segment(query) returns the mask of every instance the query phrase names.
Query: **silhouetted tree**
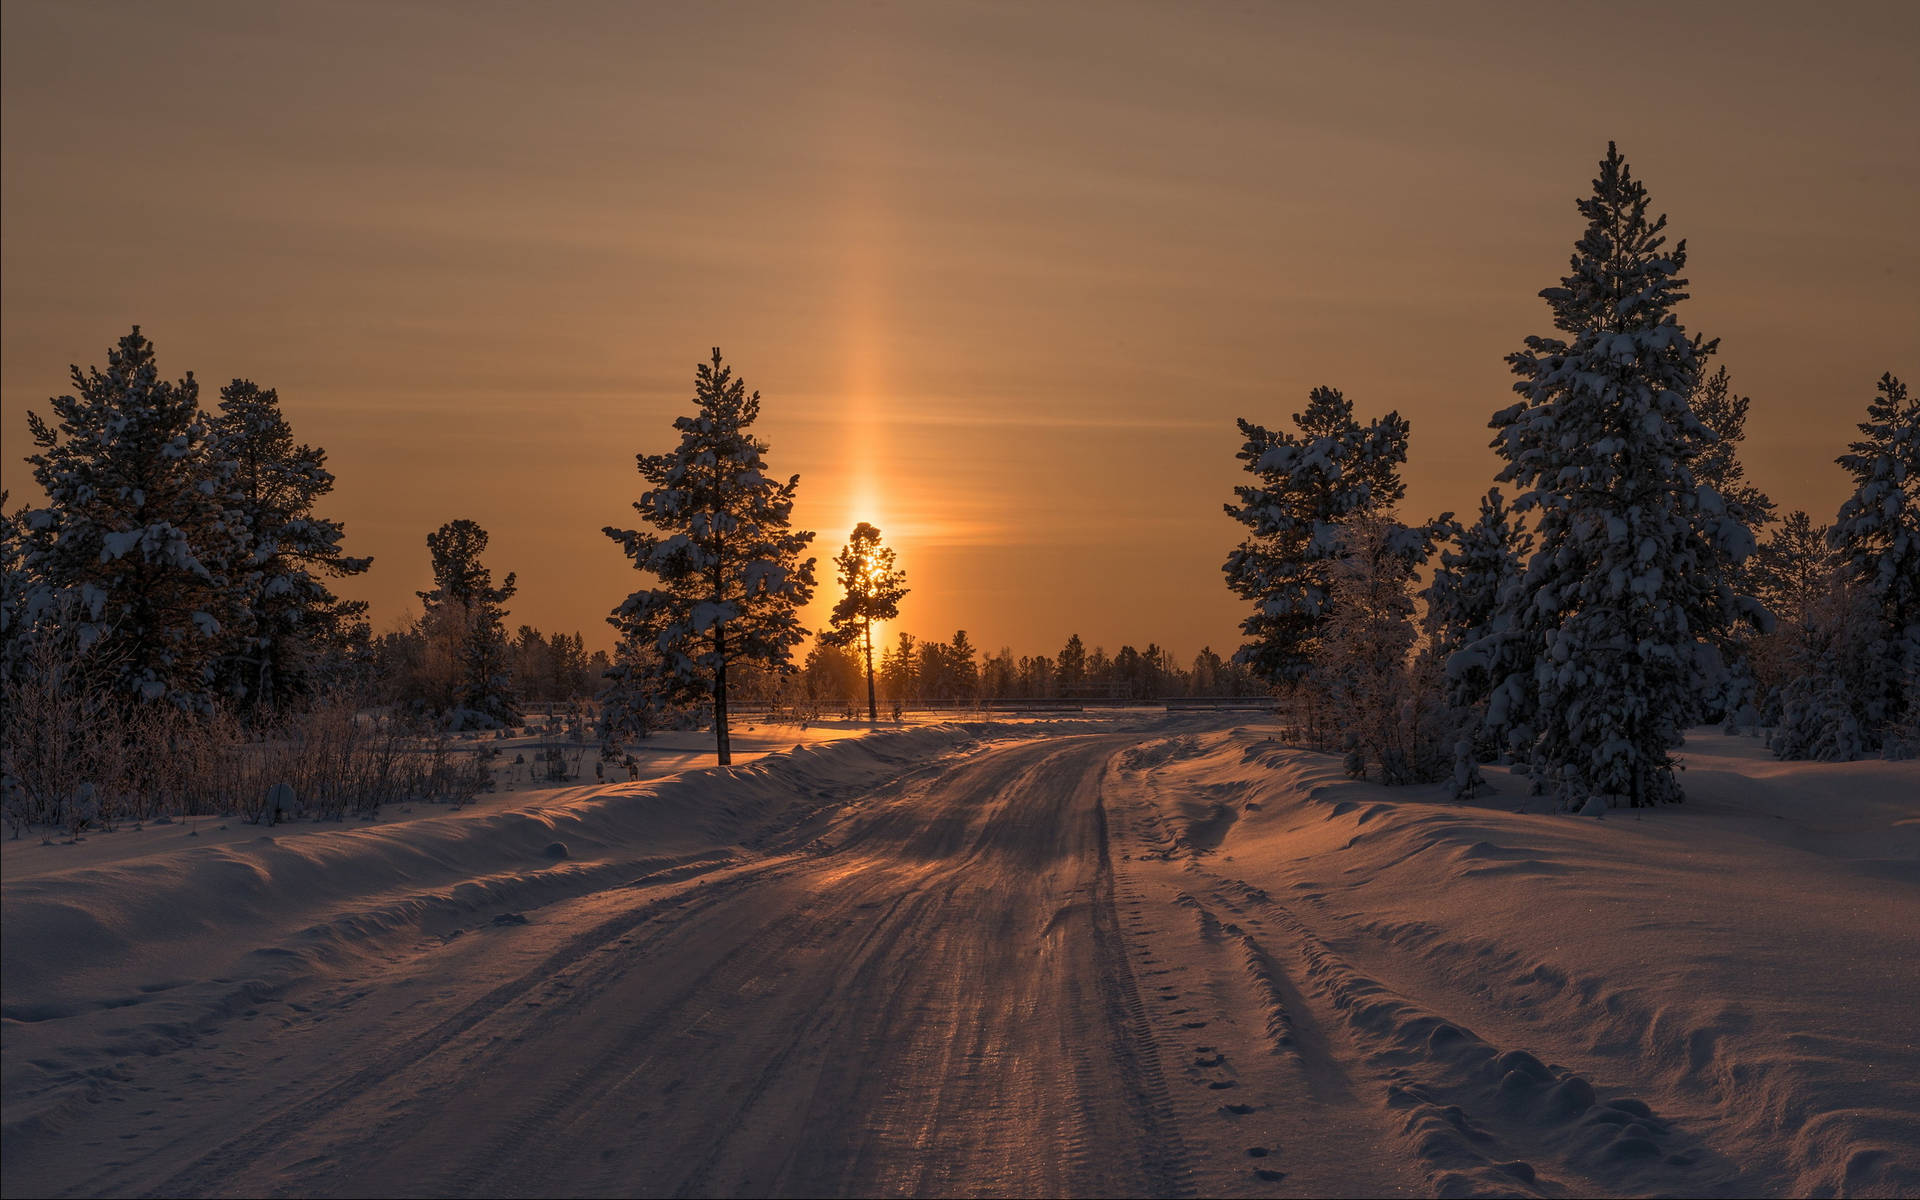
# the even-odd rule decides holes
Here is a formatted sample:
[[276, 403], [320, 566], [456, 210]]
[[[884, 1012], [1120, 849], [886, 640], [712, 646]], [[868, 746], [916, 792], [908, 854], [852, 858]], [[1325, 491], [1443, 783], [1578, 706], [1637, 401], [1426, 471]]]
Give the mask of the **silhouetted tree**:
[[634, 591], [608, 619], [625, 640], [654, 647], [661, 672], [658, 684], [675, 698], [711, 701], [718, 763], [731, 764], [727, 708], [727, 673], [730, 662], [758, 663], [775, 670], [787, 670], [792, 650], [806, 637], [797, 613], [813, 597], [815, 560], [800, 558], [814, 534], [791, 530], [791, 513], [799, 476], [780, 483], [764, 474], [767, 445], [748, 432], [760, 412], [760, 393], [749, 394], [716, 349], [696, 371], [695, 413], [675, 419], [680, 444], [665, 454], [637, 456], [638, 471], [650, 486], [634, 507], [642, 519], [666, 536], [608, 527], [603, 532], [620, 544], [637, 569], [655, 576], [660, 586]]
[[947, 646], [947, 663], [953, 698], [967, 700], [975, 699], [980, 693], [981, 685], [980, 666], [977, 660], [977, 650], [970, 641], [965, 630], [958, 630]]
[[457, 726], [477, 717], [483, 723], [514, 725], [521, 719], [509, 669], [504, 605], [517, 591], [513, 572], [497, 587], [493, 585], [491, 571], [480, 562], [489, 540], [487, 532], [472, 520], [458, 519], [427, 536], [435, 584], [432, 590], [417, 593], [423, 604], [421, 624], [430, 644], [444, 653], [444, 686], [437, 705], [452, 715]]
[[864, 657], [870, 723], [877, 723], [872, 623], [898, 618], [898, 602], [908, 594], [904, 572], [895, 566], [895, 551], [881, 543], [880, 529], [861, 521], [852, 531], [849, 541], [835, 560], [843, 595], [832, 611], [829, 629], [821, 639], [839, 647], [860, 644]]
[[344, 525], [319, 517], [313, 508], [334, 486], [324, 450], [295, 442], [275, 392], [238, 378], [222, 391], [218, 414], [211, 420], [215, 454], [226, 464], [225, 498], [244, 544], [244, 557], [234, 574], [241, 593], [241, 620], [222, 664], [223, 688], [244, 710], [270, 714], [276, 707], [312, 692], [332, 662], [335, 671], [367, 609], [366, 602], [340, 600], [324, 580], [364, 573], [372, 558], [346, 556], [341, 549]]
[[1056, 676], [1060, 687], [1064, 690], [1069, 690], [1084, 684], [1087, 678], [1087, 653], [1082, 640], [1076, 632], [1069, 637], [1055, 663]]
[[870, 677], [863, 669], [858, 655], [850, 648], [817, 639], [809, 653], [802, 669], [803, 683], [806, 696], [816, 704], [851, 705]]
[[883, 653], [880, 669], [880, 679], [890, 699], [898, 702], [917, 698], [920, 688], [920, 657], [918, 651], [918, 639], [911, 633], [901, 631], [897, 636], [896, 645]]

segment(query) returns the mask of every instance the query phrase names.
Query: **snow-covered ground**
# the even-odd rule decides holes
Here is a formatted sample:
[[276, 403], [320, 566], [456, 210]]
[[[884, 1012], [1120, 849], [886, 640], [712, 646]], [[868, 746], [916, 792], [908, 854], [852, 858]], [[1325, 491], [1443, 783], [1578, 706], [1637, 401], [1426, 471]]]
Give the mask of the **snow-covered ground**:
[[1, 1160], [6, 1194], [956, 1194], [1911, 1194], [1920, 1189], [1920, 767], [1909, 763], [1777, 764], [1748, 740], [1700, 732], [1686, 750], [1688, 805], [1596, 819], [1526, 811], [1520, 782], [1490, 771], [1496, 792], [1470, 804], [1343, 779], [1335, 760], [1269, 742], [1270, 728], [1217, 715], [932, 724], [852, 738], [860, 726], [767, 726], [735, 735], [742, 766], [694, 769], [704, 745], [655, 743], [646, 780], [539, 789], [517, 781], [458, 813], [424, 808], [357, 825], [146, 827], [55, 846], [5, 845]]
[[[296, 821], [267, 829], [246, 821], [212, 816], [137, 827], [126, 823], [109, 832], [90, 832], [76, 843], [59, 830], [36, 830], [32, 836], [0, 841], [0, 876], [10, 880], [83, 866], [97, 866], [181, 849], [250, 844], [266, 833], [277, 840], [439, 819], [468, 819], [509, 809], [547, 806], [587, 795], [606, 782], [629, 780], [625, 766], [604, 763], [604, 778], [596, 778], [597, 745], [567, 739], [558, 721], [550, 730], [545, 717], [536, 717], [530, 727], [505, 738], [470, 733], [460, 747], [467, 750], [495, 749], [494, 789], [457, 808], [431, 804], [388, 806], [376, 820]], [[731, 736], [734, 763], [744, 765], [769, 754], [865, 734], [866, 724], [836, 720], [799, 723], [752, 721], [736, 726]], [[710, 731], [669, 731], [654, 734], [634, 747], [640, 782], [651, 781], [714, 763], [713, 738]], [[577, 766], [580, 782], [547, 783], [536, 750], [550, 746], [563, 749], [569, 767]]]

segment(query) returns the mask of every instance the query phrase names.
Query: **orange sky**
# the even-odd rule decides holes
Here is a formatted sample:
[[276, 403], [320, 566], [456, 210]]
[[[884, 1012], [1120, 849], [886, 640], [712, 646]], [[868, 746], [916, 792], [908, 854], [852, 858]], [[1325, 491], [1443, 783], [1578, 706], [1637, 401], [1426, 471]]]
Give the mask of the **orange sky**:
[[342, 590], [371, 599], [384, 629], [427, 583], [426, 532], [463, 515], [493, 532], [490, 566], [521, 577], [512, 619], [609, 641], [604, 615], [638, 580], [600, 526], [629, 523], [634, 452], [669, 447], [697, 363], [715, 343], [762, 394], [773, 469], [802, 474], [798, 519], [817, 531], [821, 578], [855, 520], [879, 523], [911, 577], [900, 628], [1050, 654], [1076, 629], [1091, 643], [1230, 648], [1241, 609], [1218, 571], [1237, 529], [1219, 510], [1237, 481], [1235, 415], [1278, 424], [1321, 382], [1343, 387], [1365, 416], [1396, 407], [1413, 421], [1407, 511], [1470, 510], [1495, 469], [1485, 420], [1509, 398], [1504, 356], [1547, 322], [1537, 290], [1556, 282], [1580, 225], [1572, 206], [1613, 137], [1692, 249], [1687, 326], [1719, 337], [1737, 388], [1755, 396], [1745, 459], [1776, 500], [1829, 519], [1845, 488], [1834, 465], [1882, 370], [1920, 377], [1920, 5], [1611, 5], [1605, 10], [1537, 5], [561, 5], [6, 4], [3, 11], [0, 207], [0, 475], [18, 502], [29, 489], [24, 416], [137, 321], [156, 342], [164, 372], [196, 371], [209, 397], [236, 374], [279, 389], [298, 436], [329, 449], [350, 551], [376, 555], [374, 572]]

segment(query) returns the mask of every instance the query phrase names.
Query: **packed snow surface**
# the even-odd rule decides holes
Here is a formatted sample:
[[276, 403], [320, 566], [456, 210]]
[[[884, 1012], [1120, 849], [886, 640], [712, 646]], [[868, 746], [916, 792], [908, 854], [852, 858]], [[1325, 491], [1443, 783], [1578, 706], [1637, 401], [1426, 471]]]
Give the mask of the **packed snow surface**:
[[1919, 1190], [1920, 772], [1912, 763], [1776, 764], [1750, 740], [1696, 733], [1685, 751], [1687, 804], [1593, 819], [1543, 811], [1501, 770], [1479, 800], [1345, 780], [1335, 759], [1282, 746], [1267, 727], [1207, 715], [935, 725], [791, 746], [731, 768], [499, 797], [456, 815], [423, 810], [362, 826], [170, 826], [96, 836], [77, 846], [9, 844], [4, 861], [4, 1190], [6, 1194], [819, 1194], [1222, 1195], [1912, 1194]]

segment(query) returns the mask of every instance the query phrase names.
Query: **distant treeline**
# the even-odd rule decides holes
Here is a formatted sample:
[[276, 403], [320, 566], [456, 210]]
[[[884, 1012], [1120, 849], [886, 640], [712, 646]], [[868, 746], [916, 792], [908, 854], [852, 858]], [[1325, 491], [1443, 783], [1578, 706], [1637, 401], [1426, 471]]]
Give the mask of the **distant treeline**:
[[[1111, 656], [1099, 645], [1089, 650], [1077, 634], [1071, 636], [1057, 655], [1015, 656], [1009, 647], [982, 657], [962, 630], [947, 642], [923, 640], [901, 632], [878, 660], [876, 675], [880, 698], [888, 703], [918, 700], [957, 701], [1027, 699], [1107, 699], [1149, 702], [1164, 698], [1202, 696], [1237, 697], [1264, 695], [1269, 688], [1247, 669], [1224, 660], [1210, 648], [1203, 648], [1187, 666], [1177, 665], [1163, 649], [1151, 642], [1143, 651], [1126, 644]], [[810, 700], [864, 704], [865, 680], [858, 652], [821, 641], [809, 651], [799, 677], [802, 693]]]

